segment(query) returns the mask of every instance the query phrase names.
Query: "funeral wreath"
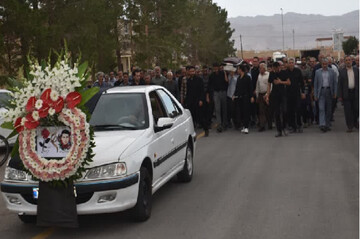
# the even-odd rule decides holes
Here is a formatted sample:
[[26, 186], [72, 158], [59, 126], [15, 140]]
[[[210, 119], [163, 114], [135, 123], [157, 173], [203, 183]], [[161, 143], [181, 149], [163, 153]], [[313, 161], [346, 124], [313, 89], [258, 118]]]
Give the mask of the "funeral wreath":
[[[26, 171], [32, 175], [34, 179], [55, 184], [71, 182], [82, 177], [82, 174], [94, 155], [92, 150], [95, 145], [93, 141], [93, 131], [90, 126], [85, 104], [91, 97], [97, 93], [98, 88], [86, 89], [87, 63], [80, 64], [76, 63], [72, 64], [71, 59], [64, 54], [60, 54], [55, 64], [51, 64], [50, 60], [40, 62], [30, 60], [30, 70], [26, 78], [21, 83], [10, 89], [13, 98], [8, 105], [8, 110], [3, 114], [4, 119], [3, 128], [13, 129], [13, 133], [9, 137], [18, 134], [18, 139], [13, 149], [12, 156], [18, 154]], [[44, 154], [44, 148], [47, 153], [53, 146], [55, 154]], [[62, 130], [61, 136], [56, 134], [58, 129]], [[55, 142], [60, 141], [58, 147]]]

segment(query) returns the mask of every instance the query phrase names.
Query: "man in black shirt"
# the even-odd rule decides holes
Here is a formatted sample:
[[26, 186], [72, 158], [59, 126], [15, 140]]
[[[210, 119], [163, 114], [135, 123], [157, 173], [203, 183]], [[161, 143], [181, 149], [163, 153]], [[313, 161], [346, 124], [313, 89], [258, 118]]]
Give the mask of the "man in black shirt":
[[186, 97], [185, 102], [186, 106], [190, 111], [192, 115], [195, 127], [198, 123], [201, 124], [207, 135], [208, 135], [208, 125], [205, 123], [204, 116], [202, 113], [202, 109], [204, 102], [204, 91], [203, 82], [201, 78], [196, 76], [195, 73], [195, 68], [194, 66], [190, 66], [188, 67], [189, 71], [189, 77], [186, 82]]
[[216, 122], [218, 126], [217, 125], [217, 130], [218, 132], [222, 132], [222, 130], [227, 128], [227, 105], [226, 96], [227, 98], [226, 92], [227, 94], [228, 80], [226, 74], [222, 71], [219, 70], [219, 64], [214, 62], [213, 67], [213, 72], [209, 77], [208, 89], [207, 96], [207, 102], [210, 102], [210, 95], [213, 95], [214, 99], [215, 108]]
[[302, 132], [301, 111], [301, 99], [305, 99], [304, 88], [304, 83], [302, 75], [301, 70], [295, 67], [295, 58], [289, 58], [288, 63], [288, 69], [286, 70], [287, 78], [289, 78], [291, 83], [286, 89], [287, 90], [288, 122], [291, 129], [290, 133]]
[[250, 123], [253, 127], [256, 124], [257, 120], [257, 114], [258, 108], [256, 102], [256, 93], [255, 91], [259, 73], [260, 73], [259, 67], [260, 61], [259, 63], [259, 59], [256, 55], [253, 59], [252, 63], [253, 65], [250, 71], [251, 76], [251, 80], [252, 84], [253, 94], [252, 96], [254, 97], [255, 101], [254, 103], [251, 103], [250, 108]]
[[235, 92], [233, 98], [234, 101], [235, 99], [235, 104], [238, 109], [238, 114], [237, 112], [236, 117], [239, 118], [235, 121], [241, 122], [242, 127], [244, 128], [240, 131], [248, 135], [249, 131], [250, 108], [250, 104], [254, 102], [253, 92], [251, 79], [249, 75], [247, 73], [247, 66], [243, 64], [241, 64], [238, 68], [238, 72], [239, 76], [237, 80]]
[[286, 86], [291, 84], [290, 80], [286, 76], [285, 71], [280, 71], [280, 65], [277, 61], [273, 65], [273, 70], [269, 76], [269, 82], [266, 97], [267, 103], [271, 97], [272, 106], [275, 114], [276, 125], [277, 129], [277, 133], [274, 137], [279, 137], [283, 135], [287, 135], [285, 128], [286, 128], [286, 115], [287, 105], [286, 90]]

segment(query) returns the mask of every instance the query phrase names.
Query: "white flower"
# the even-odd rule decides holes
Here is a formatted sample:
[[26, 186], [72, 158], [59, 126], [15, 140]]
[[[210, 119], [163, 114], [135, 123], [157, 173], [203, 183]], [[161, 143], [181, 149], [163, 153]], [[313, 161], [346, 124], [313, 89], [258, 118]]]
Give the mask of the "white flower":
[[55, 113], [55, 109], [51, 108], [50, 108], [48, 112], [50, 116], [53, 116]]
[[69, 82], [67, 82], [66, 85], [66, 89], [70, 90], [72, 88], [72, 84]]
[[24, 116], [21, 121], [21, 125], [24, 126], [26, 121], [26, 118]]
[[32, 114], [33, 119], [36, 121], [38, 121], [40, 119], [39, 112], [37, 111], [33, 111]]
[[40, 99], [38, 99], [35, 104], [35, 108], [38, 110], [42, 108], [43, 104], [43, 101]]
[[59, 96], [59, 93], [57, 91], [53, 90], [52, 90], [50, 94], [50, 97], [52, 101], [57, 101]]

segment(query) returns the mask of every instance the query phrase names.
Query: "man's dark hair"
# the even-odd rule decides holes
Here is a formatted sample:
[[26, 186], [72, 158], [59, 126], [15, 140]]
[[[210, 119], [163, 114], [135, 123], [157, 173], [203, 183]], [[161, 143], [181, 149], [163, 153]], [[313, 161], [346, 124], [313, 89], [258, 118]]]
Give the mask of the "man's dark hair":
[[127, 72], [123, 72], [123, 76], [128, 75], [130, 74]]
[[166, 71], [167, 72], [168, 71], [167, 68], [162, 68], [161, 70], [162, 72]]
[[252, 58], [255, 59], [259, 60], [259, 57], [255, 56]]
[[70, 136], [71, 135], [70, 131], [65, 129], [65, 130], [62, 131], [60, 135], [61, 136], [64, 134], [66, 134]]
[[190, 65], [186, 67], [189, 69], [187, 70], [194, 69], [195, 69], [195, 66], [191, 65]]
[[220, 64], [216, 62], [214, 64], [213, 62], [213, 67], [220, 67]]
[[142, 72], [138, 69], [137, 69], [133, 71], [133, 75], [137, 74], [135, 73], [140, 73]]
[[271, 65], [274, 67], [279, 67], [281, 65], [277, 62], [275, 62]]
[[239, 67], [239, 68], [242, 70], [240, 71], [247, 72], [247, 65], [245, 64], [240, 64]]

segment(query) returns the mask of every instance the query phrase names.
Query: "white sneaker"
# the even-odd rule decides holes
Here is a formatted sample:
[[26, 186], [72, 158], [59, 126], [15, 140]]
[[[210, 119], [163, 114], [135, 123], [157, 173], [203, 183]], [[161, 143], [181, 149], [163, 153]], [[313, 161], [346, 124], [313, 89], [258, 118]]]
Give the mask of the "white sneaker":
[[244, 131], [245, 134], [248, 134], [249, 132], [248, 128], [245, 128]]
[[241, 131], [241, 133], [245, 133], [245, 128], [242, 128]]

